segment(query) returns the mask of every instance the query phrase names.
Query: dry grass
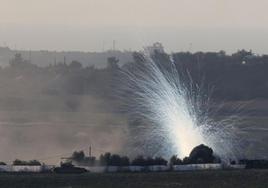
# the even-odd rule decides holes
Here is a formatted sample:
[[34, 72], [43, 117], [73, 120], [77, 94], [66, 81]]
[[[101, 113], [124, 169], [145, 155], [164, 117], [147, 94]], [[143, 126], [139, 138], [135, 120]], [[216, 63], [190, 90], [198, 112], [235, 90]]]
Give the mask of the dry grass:
[[69, 175], [47, 174], [0, 174], [0, 188], [78, 188], [178, 188], [176, 187], [185, 188], [192, 188], [196, 187], [201, 188], [203, 187], [208, 188], [251, 188], [266, 188], [268, 185], [268, 170], [245, 170], [241, 171], [210, 171], [188, 172], [182, 172], [174, 173], [176, 172], [158, 173], [121, 173], [101, 174], [97, 174]]

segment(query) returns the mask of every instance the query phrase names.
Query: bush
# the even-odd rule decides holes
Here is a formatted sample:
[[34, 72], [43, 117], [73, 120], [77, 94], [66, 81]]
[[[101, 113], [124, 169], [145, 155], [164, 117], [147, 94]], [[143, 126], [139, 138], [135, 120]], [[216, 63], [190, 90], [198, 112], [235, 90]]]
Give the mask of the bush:
[[167, 165], [167, 161], [161, 157], [151, 158], [152, 157], [144, 158], [143, 156], [139, 156], [137, 157], [132, 161], [131, 165], [136, 166], [146, 166], [161, 165]]
[[71, 158], [73, 162], [78, 164], [81, 165], [85, 165], [92, 166], [96, 164], [96, 158], [94, 156], [90, 157], [86, 157], [84, 153], [84, 151], [74, 151], [71, 157]]
[[170, 165], [181, 165], [183, 163], [182, 160], [177, 157], [177, 155], [175, 155], [171, 157], [170, 160]]
[[190, 164], [191, 163], [189, 157], [185, 157], [182, 162], [182, 164]]
[[143, 156], [139, 156], [137, 157], [132, 161], [131, 165], [136, 166], [146, 166], [146, 161]]
[[100, 164], [100, 165], [107, 166], [105, 165], [109, 165], [110, 161], [111, 155], [110, 153], [106, 153], [103, 155], [102, 153], [99, 158]]
[[202, 144], [193, 149], [190, 154], [188, 159], [185, 159], [184, 161], [187, 165], [187, 163], [196, 164], [213, 163], [214, 163], [215, 159], [215, 158], [213, 154], [213, 150], [207, 146], [206, 146]]
[[6, 163], [4, 162], [0, 162], [0, 165], [6, 165]]
[[167, 165], [168, 162], [164, 159], [161, 157], [156, 157], [154, 160], [154, 165]]
[[71, 157], [72, 159], [73, 160], [77, 162], [82, 162], [84, 160], [85, 156], [84, 152], [82, 151], [76, 151], [74, 152], [73, 153]]
[[20, 166], [41, 166], [41, 163], [39, 161], [35, 160], [28, 161], [24, 161], [17, 159], [14, 161], [13, 160], [13, 165]]
[[130, 165], [130, 161], [128, 157], [127, 156], [123, 156], [122, 158], [121, 156], [121, 166], [129, 166]]
[[100, 163], [100, 165], [107, 166], [128, 166], [129, 164], [129, 158], [125, 156], [121, 157], [120, 155], [116, 154], [105, 153], [104, 155], [102, 154], [99, 159]]
[[111, 155], [110, 160], [108, 164], [111, 166], [120, 166], [121, 164], [121, 157], [120, 156], [115, 154], [116, 155]]

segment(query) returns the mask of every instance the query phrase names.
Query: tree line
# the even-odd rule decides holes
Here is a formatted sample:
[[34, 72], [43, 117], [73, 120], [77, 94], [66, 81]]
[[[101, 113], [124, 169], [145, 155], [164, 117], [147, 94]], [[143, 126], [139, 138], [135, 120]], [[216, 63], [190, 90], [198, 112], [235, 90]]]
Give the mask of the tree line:
[[[140, 155], [132, 159], [126, 156], [121, 156], [118, 154], [112, 154], [108, 152], [100, 155], [98, 159], [93, 156], [86, 156], [84, 151], [74, 151], [70, 157], [69, 157], [67, 162], [61, 163], [61, 166], [67, 167], [73, 167], [73, 165], [88, 166], [147, 166], [164, 165], [162, 166], [171, 165], [169, 166], [177, 165], [200, 164], [207, 164], [220, 163], [222, 162], [219, 156], [218, 156], [213, 153], [213, 149], [205, 145], [202, 144], [192, 149], [192, 150], [188, 156], [181, 159], [176, 155], [170, 156], [172, 157], [168, 160], [161, 157], [147, 157]], [[258, 169], [268, 169], [268, 160], [260, 160], [256, 159], [254, 160], [244, 159], [240, 159], [237, 161], [230, 159], [229, 163], [232, 165], [239, 164], [243, 164], [246, 168], [251, 169], [257, 168]], [[23, 161], [24, 160], [15, 159], [12, 164], [16, 166], [40, 166], [45, 164], [37, 160]], [[6, 165], [6, 162], [0, 162], [0, 165]]]
[[161, 157], [147, 157], [140, 155], [139, 155], [131, 160], [129, 157], [125, 156], [121, 156], [118, 154], [112, 154], [108, 152], [104, 154], [101, 154], [99, 158], [86, 156], [84, 152], [85, 151], [75, 151], [69, 159], [76, 164], [80, 165], [93, 166], [130, 166], [128, 165], [135, 166], [145, 166], [164, 165], [164, 166], [168, 164], [172, 165], [195, 164], [215, 163], [219, 163], [221, 162], [220, 158], [216, 156], [213, 154], [213, 150], [207, 146], [203, 145], [199, 145], [192, 150], [189, 156], [182, 159], [178, 158], [177, 155], [172, 156], [169, 160], [169, 161]]
[[[181, 52], [170, 54], [156, 52], [152, 55], [152, 59], [161, 66], [165, 66], [172, 61], [177, 69], [180, 73], [186, 74], [190, 77], [192, 82], [201, 85], [205, 88], [213, 87], [212, 97], [216, 99], [237, 100], [247, 100], [255, 98], [268, 98], [268, 55], [256, 55], [251, 51], [241, 50], [228, 56], [224, 51], [216, 52], [198, 52], [194, 53], [186, 52]], [[128, 69], [145, 61], [141, 53], [133, 52], [133, 62], [124, 62], [123, 66], [119, 67], [119, 60], [115, 57], [111, 57], [107, 59], [107, 64], [106, 68], [98, 69], [93, 66], [83, 67], [81, 62], [73, 61], [68, 63], [64, 62], [60, 62], [44, 67], [39, 67], [33, 63], [23, 59], [20, 54], [15, 54], [14, 58], [10, 60], [9, 66], [1, 68], [0, 73], [1, 82], [6, 82], [15, 78], [21, 77], [21, 81], [37, 87], [39, 92], [50, 95], [59, 95], [63, 93], [79, 95], [94, 94], [99, 96], [110, 97], [112, 94], [112, 89], [116, 82], [120, 76], [120, 70]], [[37, 80], [42, 80], [42, 85], [40, 82], [36, 83]]]
[[[213, 154], [213, 150], [209, 147], [202, 144], [195, 147], [191, 152], [188, 157], [186, 157], [182, 160], [175, 155], [171, 157], [169, 161], [161, 157], [147, 157], [139, 155], [131, 160], [128, 156], [122, 156], [118, 154], [112, 154], [109, 152], [100, 155], [98, 159], [93, 156], [86, 156], [83, 150], [79, 151], [74, 151], [70, 157], [65, 159], [68, 159], [67, 164], [72, 163], [79, 165], [86, 166], [130, 166], [128, 165], [135, 166], [144, 166], [163, 165], [167, 165], [168, 163], [172, 165], [193, 164], [217, 163], [221, 162], [219, 157], [217, 157]], [[40, 161], [36, 160], [25, 161], [17, 159], [13, 161], [13, 165], [32, 166], [39, 166], [43, 164]], [[3, 162], [0, 162], [0, 165], [7, 165]]]

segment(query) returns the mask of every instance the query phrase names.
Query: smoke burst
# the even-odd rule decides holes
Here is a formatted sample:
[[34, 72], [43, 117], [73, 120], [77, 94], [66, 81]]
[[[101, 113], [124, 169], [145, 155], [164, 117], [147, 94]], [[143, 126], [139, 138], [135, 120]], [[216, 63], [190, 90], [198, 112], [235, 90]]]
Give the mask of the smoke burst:
[[217, 110], [211, 108], [210, 98], [207, 91], [206, 93], [202, 87], [196, 84], [192, 81], [190, 76], [186, 76], [180, 73], [171, 59], [167, 65], [159, 64], [146, 57], [143, 62], [135, 63], [130, 67], [123, 69], [124, 80], [123, 89], [127, 95], [124, 95], [130, 119], [139, 119], [143, 122], [130, 126], [134, 133], [132, 139], [137, 142], [136, 147], [136, 151], [141, 151], [147, 155], [161, 155], [167, 157], [175, 154], [181, 157], [188, 156], [191, 150], [196, 146], [200, 144], [205, 144], [213, 148], [216, 154], [220, 156], [224, 159], [235, 158], [239, 152], [239, 140], [236, 135], [237, 131], [235, 125], [238, 119], [236, 115], [226, 118], [216, 120], [212, 118]]

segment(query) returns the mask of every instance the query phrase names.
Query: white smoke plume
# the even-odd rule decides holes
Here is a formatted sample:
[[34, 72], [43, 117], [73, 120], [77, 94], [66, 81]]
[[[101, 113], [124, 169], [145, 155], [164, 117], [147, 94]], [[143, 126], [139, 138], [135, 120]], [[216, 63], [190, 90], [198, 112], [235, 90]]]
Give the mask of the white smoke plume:
[[175, 154], [182, 158], [189, 155], [190, 151], [196, 146], [200, 144], [205, 144], [213, 148], [215, 153], [224, 159], [234, 158], [239, 155], [240, 145], [236, 135], [237, 131], [235, 125], [239, 118], [234, 115], [230, 117], [216, 120], [212, 117], [216, 110], [211, 108], [209, 93], [203, 90], [202, 86], [193, 83], [190, 76], [181, 75], [171, 59], [168, 65], [160, 65], [147, 57], [142, 57], [145, 61], [141, 63], [136, 63], [129, 67], [123, 70], [124, 80], [123, 91], [128, 94], [126, 100], [128, 111], [130, 117], [136, 117], [143, 122], [130, 126], [134, 133], [133, 139], [137, 141], [136, 148], [137, 152], [143, 149], [143, 154], [152, 155], [161, 155], [167, 157]]

